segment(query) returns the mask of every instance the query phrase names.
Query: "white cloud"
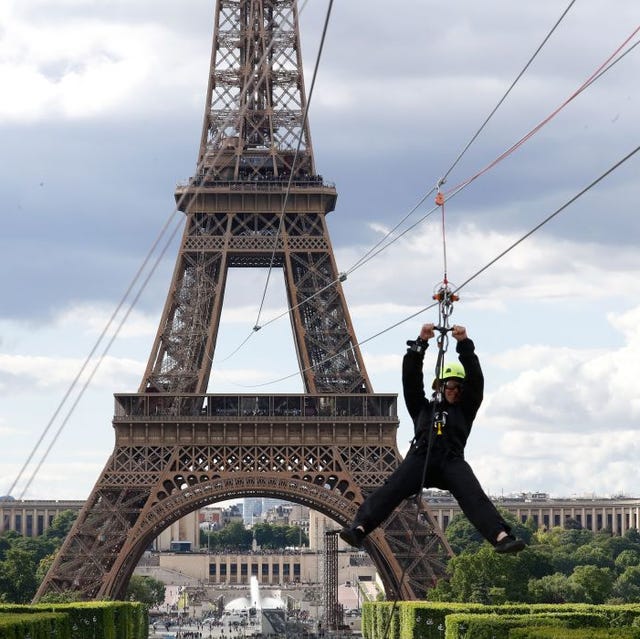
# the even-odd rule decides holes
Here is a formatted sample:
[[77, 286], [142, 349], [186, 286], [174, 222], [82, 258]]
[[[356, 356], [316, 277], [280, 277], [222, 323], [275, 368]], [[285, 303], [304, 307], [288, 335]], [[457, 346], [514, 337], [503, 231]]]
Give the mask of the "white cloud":
[[[601, 243], [564, 240], [541, 234], [534, 234], [497, 261], [463, 288], [460, 294], [464, 299], [477, 299], [479, 303], [487, 304], [487, 300], [501, 300], [507, 304], [514, 300], [560, 300], [603, 301], [611, 296], [630, 299], [640, 294], [640, 281], [637, 276], [640, 265], [640, 257], [635, 247], [616, 247]], [[351, 273], [345, 286], [352, 304], [361, 308], [364, 300], [376, 299], [384, 290], [384, 302], [377, 303], [376, 308], [408, 308], [405, 301], [421, 299], [428, 305], [430, 295], [442, 278], [443, 266], [441, 231], [438, 222], [432, 220], [397, 241], [384, 251]], [[519, 233], [484, 229], [475, 224], [467, 223], [462, 225], [453, 225], [448, 229], [447, 242], [448, 273], [453, 285], [459, 285], [475, 275], [523, 236], [526, 231]], [[337, 250], [339, 263], [350, 270], [368, 250], [350, 248]]]
[[486, 398], [483, 407], [483, 415], [495, 428], [511, 431], [572, 432], [609, 434], [626, 430], [635, 423], [640, 429], [640, 395], [636, 381], [640, 376], [640, 330], [635, 322], [640, 315], [640, 306], [617, 318], [610, 317], [614, 329], [619, 323], [625, 330], [626, 343], [622, 347], [609, 349], [552, 348], [541, 345], [511, 349], [494, 358], [493, 363], [506, 368], [512, 376], [511, 381], [499, 387]]
[[[0, 374], [4, 379], [5, 392], [24, 394], [33, 392], [33, 390], [60, 389], [71, 384], [76, 378], [83, 366], [84, 370], [78, 381], [80, 385], [84, 384], [92, 374], [98, 361], [95, 357], [84, 367], [85, 361], [73, 358], [14, 355], [0, 354]], [[110, 389], [123, 384], [124, 380], [139, 380], [144, 369], [144, 364], [134, 360], [107, 356], [102, 361], [97, 371], [93, 376], [92, 382], [95, 386]]]
[[151, 317], [136, 310], [130, 312], [121, 327], [119, 327], [129, 306], [124, 306], [119, 313], [114, 315], [115, 307], [110, 309], [100, 305], [88, 302], [75, 305], [59, 313], [54, 319], [54, 327], [70, 331], [75, 331], [90, 336], [100, 336], [109, 324], [109, 330], [105, 332], [105, 337], [112, 337], [117, 329], [120, 338], [131, 338], [155, 336], [158, 320], [156, 316]]
[[[22, 15], [17, 10], [11, 17], [11, 29], [6, 29], [0, 42], [0, 82], [11, 97], [0, 102], [0, 121], [30, 122], [57, 119], [84, 119], [127, 112], [145, 116], [150, 110], [161, 111], [174, 104], [178, 88], [190, 87], [187, 93], [193, 91], [196, 78], [202, 64], [193, 64], [191, 55], [196, 49], [193, 42], [184, 39], [169, 26], [151, 22], [151, 16], [143, 24], [127, 24], [116, 12], [102, 16], [84, 12], [86, 16], [67, 14], [65, 7], [57, 7], [64, 20], [51, 13], [48, 21], [36, 19], [26, 9]], [[203, 99], [201, 90], [195, 104], [200, 105]], [[178, 59], [174, 54], [177, 50], [183, 53]]]
[[507, 434], [495, 454], [489, 453], [469, 458], [471, 464], [486, 490], [493, 494], [499, 494], [501, 487], [508, 487], [509, 492], [544, 491], [556, 496], [567, 496], [594, 493], [598, 495], [633, 494], [637, 491], [637, 458], [640, 453], [640, 441], [636, 430], [623, 430], [610, 433], [604, 429], [599, 433], [525, 432], [519, 431]]

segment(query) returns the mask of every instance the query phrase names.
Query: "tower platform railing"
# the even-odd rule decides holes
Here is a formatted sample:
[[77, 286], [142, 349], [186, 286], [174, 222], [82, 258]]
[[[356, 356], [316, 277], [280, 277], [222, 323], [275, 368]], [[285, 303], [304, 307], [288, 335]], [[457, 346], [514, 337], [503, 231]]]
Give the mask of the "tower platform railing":
[[348, 417], [355, 421], [366, 420], [397, 422], [397, 394], [325, 394], [319, 395], [297, 394], [204, 394], [137, 393], [133, 394], [115, 394], [115, 405], [114, 422], [127, 421], [162, 419], [168, 416], [210, 421], [228, 421], [235, 418], [242, 420], [249, 418], [256, 421], [276, 419], [280, 421], [292, 420], [297, 421], [305, 420], [322, 421]]

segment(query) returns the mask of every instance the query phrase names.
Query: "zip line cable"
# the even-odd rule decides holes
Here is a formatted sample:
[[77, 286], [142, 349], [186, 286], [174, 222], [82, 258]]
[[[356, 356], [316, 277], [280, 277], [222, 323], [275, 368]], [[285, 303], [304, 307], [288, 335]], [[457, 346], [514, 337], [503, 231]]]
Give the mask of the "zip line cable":
[[[347, 275], [351, 273], [387, 248], [392, 244], [421, 223], [430, 216], [437, 210], [437, 206], [428, 211], [423, 217], [385, 245], [379, 250], [373, 251], [378, 247], [405, 221], [415, 212], [421, 203], [439, 188], [436, 186], [423, 196], [419, 203], [390, 231], [371, 249], [357, 262], [351, 268], [346, 271]], [[589, 86], [599, 79], [619, 62], [628, 54], [640, 44], [640, 41], [636, 42], [627, 50], [619, 55], [615, 60], [611, 61], [611, 58], [638, 32], [637, 28], [632, 34], [617, 50], [613, 55], [608, 58], [591, 77], [590, 81], [583, 87], [581, 92]], [[449, 200], [456, 195], [477, 178], [464, 180], [459, 186], [448, 191], [445, 198]], [[499, 162], [502, 156], [500, 156], [490, 165], [491, 167]], [[444, 178], [440, 178], [438, 185], [444, 184]], [[451, 168], [445, 174], [445, 176], [449, 175]], [[530, 132], [527, 136], [532, 137]], [[509, 152], [507, 151], [503, 155]]]
[[[26, 469], [38, 450], [60, 412], [78, 383], [80, 378], [93, 356], [104, 339], [120, 310], [140, 279], [146, 267], [179, 210], [186, 196], [186, 191], [180, 197], [151, 246], [137, 271], [83, 364], [68, 388], [55, 410], [7, 493], [10, 494], [22, 477]], [[166, 246], [134, 299], [137, 301], [144, 290], [151, 276], [155, 271], [166, 250]], [[216, 139], [220, 138], [221, 132], [228, 125], [233, 123], [235, 116], [230, 115], [217, 133]], [[273, 46], [273, 38], [259, 63], [261, 65]], [[309, 0], [305, 0], [298, 13], [302, 14]], [[123, 324], [121, 323], [109, 344], [112, 344]], [[238, 117], [242, 117], [247, 108], [246, 104], [240, 111]], [[201, 172], [199, 163], [196, 167], [196, 176]], [[205, 179], [211, 173], [212, 167], [205, 172]], [[190, 178], [189, 183], [190, 188], [194, 186], [194, 179]], [[278, 28], [274, 32], [275, 36], [283, 30]], [[196, 195], [200, 189], [199, 185], [195, 185]], [[214, 160], [220, 155], [221, 150], [219, 148]], [[171, 238], [175, 236], [177, 229], [172, 233]], [[74, 404], [74, 408], [79, 401], [79, 397]], [[246, 92], [248, 83], [243, 87]], [[133, 305], [126, 314], [131, 312]], [[69, 419], [70, 413], [65, 421]], [[108, 353], [104, 352], [103, 357]], [[80, 395], [84, 393], [84, 388]]]
[[[449, 175], [476, 140], [503, 103], [538, 55], [574, 4], [576, 0], [572, 0], [540, 44], [523, 68], [518, 74], [509, 87], [485, 119], [479, 128], [460, 152], [452, 164], [439, 181], [438, 185], [444, 184]], [[411, 216], [424, 201], [428, 197], [438, 188], [434, 187], [420, 199], [420, 201], [411, 209], [407, 215], [360, 259], [364, 259], [381, 244], [407, 219]]]
[[[173, 213], [167, 220], [154, 241], [151, 247], [103, 329], [99, 336], [55, 410], [12, 484], [6, 494], [10, 495], [23, 475], [52, 426], [73, 391], [98, 348], [106, 336], [109, 330], [148, 264], [152, 255], [157, 248], [162, 238], [166, 232], [173, 217]], [[136, 296], [136, 300], [140, 297], [141, 290]], [[132, 311], [131, 307], [126, 315]]]
[[[454, 187], [448, 192], [445, 195], [458, 190], [460, 186], [469, 184], [488, 171], [512, 154], [556, 116], [561, 111], [585, 90], [590, 86], [616, 63], [626, 55], [626, 53], [621, 55], [614, 60], [615, 56], [619, 53], [640, 30], [640, 24], [634, 30], [602, 64], [598, 67], [594, 73], [590, 76], [567, 98], [553, 111], [545, 118], [513, 145], [490, 163], [466, 180]], [[639, 43], [636, 43], [629, 49], [632, 50]]]
[[558, 209], [544, 219], [527, 233], [508, 247], [478, 271], [467, 279], [453, 291], [457, 292], [475, 279], [517, 246], [536, 232], [577, 200], [627, 161], [636, 154], [640, 150], [640, 146], [639, 145], [580, 191]]
[[[421, 199], [420, 204], [437, 189], [440, 196], [439, 187], [445, 183], [447, 178], [477, 138], [506, 99], [519, 80], [531, 64], [575, 2], [575, 0], [571, 0], [570, 4], [565, 10], [552, 29], [547, 35], [508, 89], [484, 121], [480, 127], [459, 154], [450, 167], [439, 181], [438, 186], [433, 188]], [[444, 284], [447, 285], [447, 268], [446, 249], [444, 203], [444, 199], [441, 204], [442, 218], [443, 257], [444, 267]], [[417, 206], [406, 216], [362, 258], [366, 262], [369, 254], [385, 241], [415, 210]], [[433, 426], [430, 430], [427, 450], [423, 472], [422, 485], [424, 485], [433, 437], [432, 438]], [[383, 633], [383, 637], [387, 636], [397, 602], [396, 598], [387, 621], [387, 625]], [[402, 572], [400, 579], [401, 585], [405, 576], [406, 566]], [[440, 346], [438, 360], [445, 354]], [[435, 418], [435, 402], [434, 404], [432, 422]], [[436, 210], [434, 208], [429, 214]]]
[[300, 136], [298, 136], [297, 145], [292, 164], [292, 169], [290, 173], [282, 208], [279, 218], [279, 224], [274, 239], [274, 243], [268, 271], [263, 293], [258, 312], [255, 326], [259, 328], [259, 321], [267, 292], [271, 273], [273, 269], [278, 240], [281, 234], [286, 206], [290, 192], [290, 188], [292, 183], [295, 165], [300, 151], [303, 133], [308, 122], [308, 117], [309, 107], [311, 102], [316, 81], [327, 32], [333, 4], [333, 0], [329, 0], [320, 42], [317, 54], [310, 88], [303, 115]]
[[65, 427], [105, 358], [137, 303], [147, 284], [155, 272], [157, 266], [171, 244], [175, 236], [182, 225], [177, 225], [172, 233], [167, 240], [160, 254], [157, 259], [153, 269], [149, 272], [143, 284], [133, 299], [103, 351], [90, 373], [64, 418], [55, 434], [21, 492], [19, 499], [23, 499], [26, 492], [39, 472], [41, 468]]
[[[451, 199], [479, 177], [488, 171], [526, 142], [576, 97], [599, 79], [638, 45], [640, 41], [636, 42], [626, 51], [620, 54], [617, 58], [612, 60], [638, 31], [639, 26], [581, 86], [573, 95], [557, 108], [538, 125], [484, 168], [446, 193], [446, 201]], [[259, 328], [263, 328], [287, 315], [292, 311], [311, 300], [323, 291], [346, 279], [352, 273], [378, 255], [419, 225], [437, 210], [440, 206], [433, 207], [421, 218], [402, 232], [383, 245], [384, 241], [392, 235], [419, 207], [438, 187], [433, 187], [392, 229], [336, 280], [310, 296], [300, 303], [295, 305], [264, 323]], [[241, 349], [249, 340], [254, 333], [250, 333], [234, 351], [218, 362], [227, 361]], [[573, 2], [565, 11], [562, 17], [566, 14]], [[444, 183], [442, 178], [439, 185]], [[450, 173], [450, 169], [445, 175]]]
[[487, 125], [492, 118], [538, 55], [574, 4], [576, 0], [571, 1], [525, 65], [513, 81], [507, 90], [483, 122], [479, 128], [462, 150], [440, 180], [440, 184], [444, 184], [450, 174]]
[[[571, 205], [595, 186], [630, 159], [640, 150], [640, 146], [638, 146], [626, 155], [580, 191], [515, 242], [508, 247], [454, 289], [453, 293], [457, 293], [511, 251]], [[359, 342], [355, 345], [361, 346], [373, 340], [431, 309], [439, 305], [439, 302], [434, 302]], [[315, 364], [285, 376], [263, 383], [252, 385], [238, 385], [248, 388], [255, 388], [267, 386], [287, 380], [343, 355], [347, 348]]]
[[[420, 219], [391, 240], [385, 245], [375, 252], [371, 249], [357, 262], [349, 269], [345, 273], [350, 274], [362, 266], [412, 230], [437, 211], [438, 205], [431, 209]], [[627, 50], [609, 64], [594, 75], [588, 86], [589, 86], [599, 79], [619, 62], [628, 54], [640, 44], [640, 41], [636, 42]], [[393, 232], [407, 219], [417, 210], [418, 206], [438, 188], [434, 186], [420, 201], [402, 220], [394, 229], [386, 234], [384, 238], [377, 243], [375, 247], [379, 247], [386, 238], [390, 237]], [[467, 187], [476, 178], [463, 181], [460, 185], [452, 189], [446, 193], [446, 201], [450, 200]], [[498, 164], [498, 158], [493, 163]]]

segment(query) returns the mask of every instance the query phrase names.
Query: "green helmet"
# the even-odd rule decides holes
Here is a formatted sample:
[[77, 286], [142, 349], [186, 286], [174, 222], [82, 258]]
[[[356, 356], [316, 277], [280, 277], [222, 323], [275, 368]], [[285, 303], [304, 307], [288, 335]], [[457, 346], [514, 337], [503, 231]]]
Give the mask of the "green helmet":
[[465, 370], [463, 366], [458, 362], [450, 362], [443, 365], [439, 377], [440, 380], [443, 380], [451, 378], [457, 378], [461, 380], [465, 380]]
[[[462, 381], [465, 379], [465, 370], [463, 366], [458, 362], [450, 362], [443, 365], [440, 372], [439, 379], [442, 381], [452, 378], [456, 378]], [[435, 391], [436, 387], [436, 381], [435, 377], [432, 384], [432, 387]]]

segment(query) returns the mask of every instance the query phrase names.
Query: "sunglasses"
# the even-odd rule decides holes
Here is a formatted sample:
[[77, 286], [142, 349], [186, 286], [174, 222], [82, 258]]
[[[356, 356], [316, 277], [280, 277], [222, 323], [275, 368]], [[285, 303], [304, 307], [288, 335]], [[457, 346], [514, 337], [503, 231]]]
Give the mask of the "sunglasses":
[[459, 390], [462, 388], [462, 384], [458, 382], [452, 381], [447, 381], [443, 383], [443, 388], [446, 390]]

